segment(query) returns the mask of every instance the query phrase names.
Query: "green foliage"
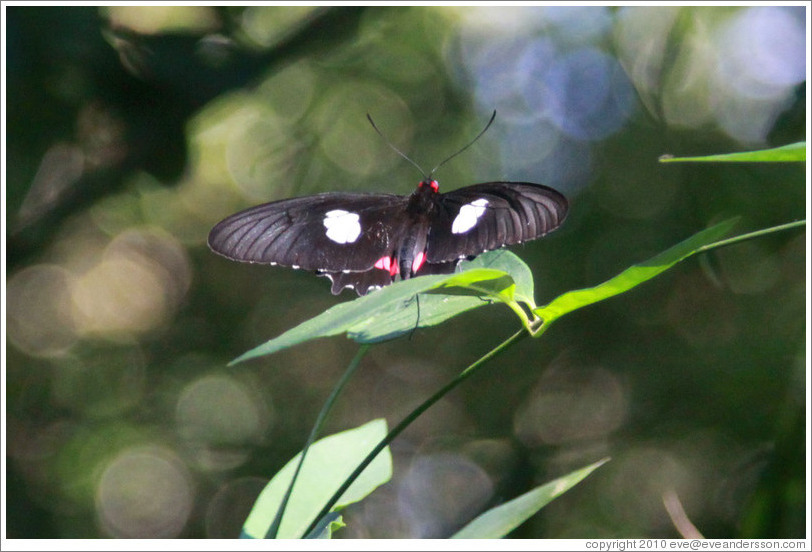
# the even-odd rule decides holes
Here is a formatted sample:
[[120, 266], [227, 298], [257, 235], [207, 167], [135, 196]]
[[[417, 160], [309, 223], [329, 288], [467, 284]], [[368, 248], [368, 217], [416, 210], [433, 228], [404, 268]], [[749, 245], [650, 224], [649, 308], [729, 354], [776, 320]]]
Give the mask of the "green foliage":
[[[418, 328], [433, 326], [469, 310], [495, 302], [502, 302], [514, 311], [531, 334], [536, 335], [543, 320], [545, 328], [556, 319], [567, 313], [627, 291], [656, 276], [680, 261], [694, 254], [729, 231], [737, 221], [731, 219], [700, 232], [647, 261], [631, 267], [615, 277], [595, 287], [565, 293], [545, 306], [537, 307], [533, 297], [533, 278], [529, 267], [515, 255], [505, 250], [491, 251], [461, 266], [461, 272], [451, 275], [425, 276], [399, 282], [378, 291], [334, 307], [235, 359], [232, 364], [269, 354], [313, 339], [345, 333], [359, 343], [374, 343], [402, 336]], [[539, 318], [531, 321], [520, 304], [524, 303]], [[419, 308], [414, 297], [421, 293]]]
[[[347, 333], [349, 337], [360, 343], [374, 343], [394, 338], [409, 333], [417, 327], [433, 326], [461, 313], [487, 304], [479, 295], [492, 299], [515, 302], [514, 298], [532, 298], [533, 283], [531, 270], [512, 252], [501, 250], [489, 252], [461, 265], [464, 272], [451, 275], [426, 276], [403, 281], [351, 301], [339, 304], [235, 359], [232, 364], [272, 353], [312, 339]], [[415, 299], [417, 293], [433, 292], [421, 295], [419, 308]]]
[[503, 538], [546, 505], [579, 483], [599, 467], [608, 461], [607, 458], [540, 486], [512, 500], [489, 510], [479, 516], [451, 537], [457, 539], [470, 539]]
[[798, 142], [783, 146], [769, 149], [725, 154], [691, 157], [683, 157], [661, 156], [660, 162], [777, 162], [804, 162], [806, 159], [806, 142]]
[[[698, 233], [642, 263], [636, 264], [603, 283], [590, 288], [565, 293], [544, 306], [536, 308], [532, 295], [532, 272], [517, 256], [505, 251], [490, 252], [463, 266], [462, 272], [447, 276], [428, 276], [400, 282], [378, 292], [335, 307], [238, 358], [235, 362], [268, 354], [311, 339], [345, 332], [360, 343], [373, 343], [408, 333], [418, 324], [411, 316], [411, 297], [422, 292], [426, 304], [420, 312], [419, 328], [434, 325], [473, 308], [486, 304], [479, 298], [506, 303], [518, 314], [529, 334], [537, 336], [554, 321], [567, 313], [625, 292], [649, 280], [694, 254], [772, 232], [786, 230], [806, 223], [792, 223], [722, 241], [716, 241], [731, 230], [738, 219], [730, 219]], [[327, 538], [344, 523], [335, 510], [360, 499], [391, 477], [391, 460], [386, 446], [409, 423], [477, 369], [495, 353], [515, 342], [515, 336], [459, 374], [457, 378], [421, 405], [396, 429], [381, 438], [377, 448], [386, 452], [386, 468], [375, 472], [377, 476], [354, 475], [369, 473], [378, 453], [374, 448], [368, 456], [356, 454], [353, 458], [361, 470], [350, 475], [351, 462], [345, 463], [342, 451], [368, 451], [370, 441], [362, 436], [363, 445], [351, 444], [348, 449], [344, 440], [336, 441], [336, 436], [318, 442], [311, 450], [318, 451], [320, 460], [329, 464], [331, 457], [342, 458], [341, 466], [330, 471], [333, 476], [350, 477], [339, 484], [340, 479], [332, 476], [328, 481], [311, 479], [303, 491], [294, 492], [290, 505], [294, 522], [282, 523], [278, 537], [306, 534], [315, 538]], [[579, 482], [607, 460], [603, 460], [535, 489], [511, 501], [486, 512], [457, 533], [454, 538], [502, 538], [555, 498]], [[244, 535], [254, 536], [264, 534], [277, 510], [292, 476], [295, 462], [291, 461], [271, 482], [261, 496], [245, 526]], [[308, 529], [305, 524], [314, 514], [332, 489], [335, 493]], [[518, 303], [519, 296], [537, 318], [531, 323]], [[309, 456], [304, 465], [310, 469], [303, 477], [314, 477]], [[353, 437], [364, 427], [341, 435]]]
[[[544, 306], [536, 308], [532, 296], [532, 276], [528, 267], [513, 254], [503, 251], [491, 252], [464, 266], [462, 272], [448, 276], [428, 276], [400, 282], [378, 292], [335, 307], [238, 358], [235, 362], [268, 354], [311, 339], [346, 332], [352, 338], [363, 343], [371, 343], [404, 334], [414, 328], [413, 318], [402, 313], [412, 311], [410, 298], [423, 291], [426, 305], [420, 315], [419, 327], [433, 325], [473, 308], [486, 304], [479, 297], [505, 303], [518, 312], [529, 334], [538, 336], [554, 321], [567, 313], [625, 292], [647, 281], [696, 253], [756, 235], [763, 235], [764, 231], [722, 242], [715, 242], [735, 225], [737, 219], [730, 219], [698, 233], [648, 260], [631, 267], [603, 283], [590, 288], [565, 293]], [[350, 476], [350, 468], [360, 461], [361, 474], [367, 474], [376, 461], [377, 450], [364, 457], [372, 441], [362, 432], [362, 428], [319, 441], [311, 448], [318, 460], [306, 459], [302, 475], [307, 482], [304, 488], [294, 493], [278, 534], [279, 538], [309, 535], [327, 538], [343, 523], [335, 509], [360, 499], [391, 477], [391, 463], [387, 447], [377, 446], [387, 454], [385, 467], [374, 471], [375, 476]], [[454, 538], [495, 538], [504, 536], [552, 500], [579, 482], [602, 464], [604, 460], [540, 487], [487, 512], [456, 534]], [[282, 501], [284, 491], [290, 483], [295, 463], [295, 458], [268, 485], [246, 523], [244, 533], [250, 536], [265, 534]], [[414, 411], [403, 424], [387, 435], [380, 434], [383, 444], [388, 443], [411, 421], [480, 366], [479, 361], [462, 372], [455, 380]], [[531, 324], [517, 301], [518, 296], [538, 318]], [[314, 514], [331, 492], [335, 494], [319, 514]], [[319, 516], [308, 531], [305, 522]], [[322, 463], [326, 465], [319, 471], [312, 466]], [[333, 458], [341, 458], [340, 465], [332, 464]], [[350, 452], [354, 453], [352, 462], [347, 461]], [[512, 338], [503, 345], [512, 345]]]
[[343, 521], [342, 516], [337, 512], [330, 512], [330, 513], [322, 517], [316, 525], [314, 529], [307, 534], [304, 538], [311, 539], [330, 539], [333, 533], [346, 525]]
[[[322, 505], [341, 484], [364, 457], [386, 434], [386, 421], [380, 418], [354, 429], [345, 431], [319, 440], [309, 448], [303, 467], [279, 528], [278, 538], [302, 538], [309, 523], [317, 516]], [[249, 538], [262, 538], [267, 532], [290, 482], [300, 457], [301, 453], [285, 465], [264, 488], [245, 523], [242, 535]], [[386, 448], [363, 472], [343, 494], [336, 505], [336, 510], [361, 500], [379, 486], [390, 480], [392, 473], [392, 461], [390, 451]], [[321, 520], [313, 536], [327, 536], [343, 523], [338, 516], [331, 516], [325, 520]]]
[[565, 314], [625, 292], [653, 278], [683, 260], [700, 251], [731, 230], [738, 219], [730, 219], [698, 233], [644, 262], [634, 265], [607, 281], [590, 288], [568, 292], [558, 297], [545, 306], [537, 308], [532, 311], [543, 320], [546, 326]]

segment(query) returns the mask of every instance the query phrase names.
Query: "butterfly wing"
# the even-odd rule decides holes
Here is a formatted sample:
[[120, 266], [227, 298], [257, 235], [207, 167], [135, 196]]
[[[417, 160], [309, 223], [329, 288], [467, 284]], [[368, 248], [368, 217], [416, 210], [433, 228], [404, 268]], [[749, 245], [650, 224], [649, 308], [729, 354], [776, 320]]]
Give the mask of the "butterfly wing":
[[[349, 286], [363, 296], [371, 288], [389, 285], [397, 272], [397, 259], [401, 247], [417, 230], [409, 212], [410, 197], [386, 194], [327, 193], [313, 196], [282, 200], [254, 207], [231, 216], [218, 223], [210, 232], [208, 242], [213, 251], [230, 259], [245, 262], [275, 264], [314, 271], [331, 279], [334, 295]], [[470, 186], [441, 195], [425, 208], [428, 221], [428, 235], [425, 261], [417, 274], [443, 274], [453, 272], [460, 259], [475, 256], [485, 251], [541, 237], [559, 226], [567, 215], [567, 202], [563, 195], [545, 186], [528, 183], [495, 182]]]
[[344, 288], [354, 289], [361, 296], [366, 295], [370, 289], [376, 289], [392, 284], [393, 278], [389, 271], [373, 268], [365, 271], [353, 272], [319, 272], [319, 275], [329, 278], [332, 284], [331, 290], [334, 295], [338, 295]]
[[538, 238], [559, 227], [566, 217], [568, 206], [566, 198], [554, 189], [539, 184], [516, 182], [492, 182], [469, 186], [443, 194], [439, 198], [438, 212], [433, 217], [427, 249], [427, 262], [432, 263], [442, 263], [477, 255], [489, 250]]
[[[282, 200], [253, 207], [226, 218], [215, 226], [209, 234], [208, 244], [213, 251], [232, 260], [255, 263], [274, 264], [331, 274], [368, 271], [374, 268], [376, 261], [391, 250], [396, 242], [400, 225], [392, 223], [404, 209], [407, 199], [402, 196], [383, 194], [328, 193], [312, 196]], [[345, 284], [353, 284], [345, 278]]]

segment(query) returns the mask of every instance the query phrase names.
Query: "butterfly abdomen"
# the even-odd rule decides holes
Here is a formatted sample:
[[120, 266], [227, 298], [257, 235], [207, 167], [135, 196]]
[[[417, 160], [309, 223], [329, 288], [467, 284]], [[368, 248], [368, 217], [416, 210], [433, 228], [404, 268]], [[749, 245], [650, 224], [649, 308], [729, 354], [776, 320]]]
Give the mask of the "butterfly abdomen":
[[417, 274], [422, 267], [426, 259], [426, 251], [428, 228], [427, 220], [422, 223], [418, 222], [412, 227], [413, 231], [405, 234], [398, 249], [398, 261], [399, 271], [402, 279], [407, 279]]

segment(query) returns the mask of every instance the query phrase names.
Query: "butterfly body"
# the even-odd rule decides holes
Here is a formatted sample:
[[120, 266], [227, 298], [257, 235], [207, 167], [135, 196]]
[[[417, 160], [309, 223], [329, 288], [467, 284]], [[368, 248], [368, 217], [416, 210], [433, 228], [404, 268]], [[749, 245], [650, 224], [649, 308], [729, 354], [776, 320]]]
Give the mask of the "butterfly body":
[[514, 182], [495, 182], [475, 185], [440, 194], [437, 182], [427, 177], [409, 196], [386, 194], [330, 193], [278, 201], [251, 208], [224, 219], [211, 230], [208, 242], [212, 251], [237, 261], [280, 265], [309, 270], [330, 278], [334, 295], [349, 287], [362, 296], [371, 289], [384, 286], [399, 278], [405, 279], [426, 274], [444, 274], [453, 272], [460, 261], [490, 250], [540, 237], [558, 227], [564, 220], [568, 207], [565, 197], [551, 188], [537, 184]]

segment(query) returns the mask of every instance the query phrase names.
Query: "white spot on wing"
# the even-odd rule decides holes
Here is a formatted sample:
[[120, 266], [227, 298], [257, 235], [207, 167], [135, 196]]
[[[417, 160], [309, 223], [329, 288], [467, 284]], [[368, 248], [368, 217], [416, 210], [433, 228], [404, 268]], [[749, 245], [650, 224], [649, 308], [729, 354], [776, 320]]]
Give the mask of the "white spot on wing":
[[458, 214], [453, 221], [451, 230], [453, 234], [459, 234], [464, 233], [472, 229], [476, 224], [479, 219], [484, 213], [489, 200], [481, 198], [462, 206]]
[[361, 232], [361, 228], [358, 214], [339, 209], [326, 212], [323, 222], [326, 229], [326, 234], [328, 238], [337, 243], [342, 244], [355, 242], [358, 238]]

